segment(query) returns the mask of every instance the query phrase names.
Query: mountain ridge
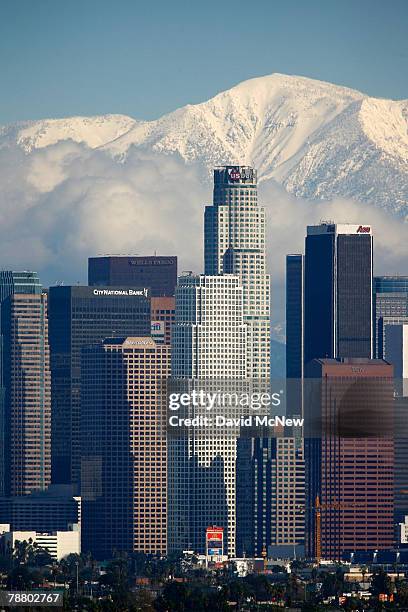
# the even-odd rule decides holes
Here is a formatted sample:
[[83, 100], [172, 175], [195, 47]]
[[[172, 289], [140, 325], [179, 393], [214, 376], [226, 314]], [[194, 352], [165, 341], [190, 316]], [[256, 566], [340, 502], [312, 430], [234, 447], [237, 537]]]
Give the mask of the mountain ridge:
[[36, 149], [44, 148], [68, 139], [105, 153], [115, 162], [124, 162], [134, 149], [168, 155], [177, 154], [188, 164], [198, 164], [204, 169], [203, 180], [210, 181], [212, 167], [228, 163], [255, 165], [260, 181], [274, 180], [283, 185], [289, 193], [309, 199], [352, 198], [375, 205], [401, 216], [407, 215], [408, 190], [406, 178], [408, 171], [408, 100], [393, 101], [382, 98], [373, 98], [353, 89], [308, 78], [275, 73], [242, 82], [199, 104], [189, 104], [152, 121], [145, 121], [115, 114], [24, 122], [0, 128], [0, 147], [17, 146], [29, 155]]

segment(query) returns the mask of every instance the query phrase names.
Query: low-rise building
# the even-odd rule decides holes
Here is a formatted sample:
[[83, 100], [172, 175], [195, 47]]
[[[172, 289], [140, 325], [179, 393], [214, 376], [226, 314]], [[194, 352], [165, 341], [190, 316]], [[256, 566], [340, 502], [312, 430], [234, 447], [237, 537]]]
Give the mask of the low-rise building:
[[17, 542], [29, 542], [48, 552], [54, 560], [59, 561], [70, 554], [80, 554], [81, 550], [81, 542], [79, 526], [76, 524], [71, 526], [70, 530], [45, 533], [41, 533], [34, 531], [10, 531], [10, 524], [0, 524], [0, 548], [3, 554], [12, 554]]

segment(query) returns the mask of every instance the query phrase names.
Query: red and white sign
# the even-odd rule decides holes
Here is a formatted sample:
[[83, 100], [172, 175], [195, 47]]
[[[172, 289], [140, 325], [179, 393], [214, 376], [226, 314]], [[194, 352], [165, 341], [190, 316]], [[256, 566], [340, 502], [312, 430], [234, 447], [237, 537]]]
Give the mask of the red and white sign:
[[206, 555], [211, 558], [220, 557], [223, 555], [223, 547], [224, 528], [215, 526], [211, 526], [206, 529]]
[[360, 225], [357, 230], [357, 233], [370, 233], [371, 229], [371, 227], [369, 226], [364, 226]]
[[212, 529], [208, 528], [207, 527], [206, 533], [206, 537], [207, 541], [218, 541], [222, 542], [223, 538], [223, 528]]
[[241, 174], [238, 169], [231, 169], [229, 172], [229, 176], [230, 180], [235, 181], [239, 181], [241, 178]]

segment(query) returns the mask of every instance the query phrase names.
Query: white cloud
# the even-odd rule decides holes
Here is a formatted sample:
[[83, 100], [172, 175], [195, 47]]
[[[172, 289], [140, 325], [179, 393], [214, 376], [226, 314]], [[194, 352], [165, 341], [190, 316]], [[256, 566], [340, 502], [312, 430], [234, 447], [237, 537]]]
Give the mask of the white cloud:
[[[118, 253], [135, 254], [178, 254], [180, 270], [190, 269], [202, 272], [203, 228], [204, 205], [212, 201], [211, 186], [202, 183], [202, 168], [187, 165], [178, 157], [132, 151], [124, 164], [116, 162], [102, 151], [92, 150], [68, 140], [25, 155], [21, 150], [8, 148], [0, 150], [0, 259], [2, 268], [38, 269], [45, 286], [61, 279], [67, 283], [86, 282], [87, 257], [96, 254]], [[286, 253], [303, 251], [306, 224], [318, 223], [322, 219], [371, 224], [375, 230], [375, 273], [408, 273], [406, 266], [408, 251], [407, 224], [370, 205], [340, 199], [332, 202], [310, 202], [290, 196], [273, 181], [260, 185], [260, 200], [267, 209], [268, 258], [272, 281], [272, 309], [274, 323], [281, 323], [284, 319], [284, 270]]]

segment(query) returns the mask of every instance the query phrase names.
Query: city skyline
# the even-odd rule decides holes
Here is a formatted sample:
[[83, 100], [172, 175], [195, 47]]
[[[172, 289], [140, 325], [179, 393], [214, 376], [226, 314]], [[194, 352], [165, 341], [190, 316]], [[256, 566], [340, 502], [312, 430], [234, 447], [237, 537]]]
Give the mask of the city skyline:
[[95, 0], [7, 0], [0, 5], [0, 111], [0, 608], [60, 605], [69, 610], [119, 611], [252, 610], [408, 610], [408, 0], [266, 0], [198, 3]]
[[[29, 461], [31, 484], [22, 485], [20, 471], [8, 471], [19, 448], [18, 466], [23, 466], [29, 454], [12, 434], [2, 465], [11, 480], [4, 493], [31, 495], [52, 485], [80, 487], [83, 505], [82, 542], [100, 559], [111, 556], [116, 548], [164, 554], [190, 548], [204, 555], [206, 528], [213, 526], [223, 530], [224, 550], [218, 550], [215, 557], [297, 551], [319, 559], [322, 555], [337, 558], [350, 554], [392, 548], [395, 523], [405, 519], [404, 504], [393, 482], [406, 482], [403, 461], [407, 445], [402, 437], [397, 444], [387, 438], [386, 419], [382, 419], [383, 432], [376, 431], [378, 414], [394, 405], [404, 419], [405, 387], [392, 380], [406, 367], [407, 334], [401, 326], [408, 321], [408, 294], [406, 277], [374, 277], [373, 255], [376, 233], [364, 222], [337, 224], [325, 221], [305, 227], [305, 255], [287, 255], [287, 318], [291, 332], [286, 375], [294, 381], [306, 371], [306, 380], [287, 395], [286, 414], [305, 416], [309, 433], [303, 440], [296, 428], [252, 430], [246, 439], [239, 420], [230, 431], [209, 431], [201, 421], [181, 436], [172, 432], [169, 418], [166, 437], [161, 429], [167, 411], [162, 386], [164, 378], [188, 393], [204, 384], [209, 390], [224, 381], [230, 391], [245, 390], [253, 395], [270, 387], [269, 276], [266, 272], [265, 209], [258, 201], [256, 168], [235, 165], [214, 168], [213, 203], [204, 207], [204, 273], [177, 272], [177, 255], [89, 257], [89, 286], [53, 286], [45, 293], [35, 272], [2, 271], [0, 287], [3, 346], [1, 357], [6, 402], [4, 411], [6, 435], [26, 412], [30, 424], [36, 415], [29, 392], [15, 392], [32, 366], [35, 352], [41, 357], [36, 366], [48, 370], [40, 376], [52, 426], [40, 435], [45, 441], [47, 468]], [[334, 548], [328, 545], [334, 528], [331, 522], [344, 479], [349, 497], [358, 494], [353, 488], [362, 457], [368, 466], [363, 475], [370, 484], [371, 498], [366, 504], [371, 530], [339, 524]], [[309, 378], [321, 379], [328, 388], [321, 397], [339, 396], [333, 401], [307, 395]], [[380, 486], [387, 486], [387, 507], [376, 508]], [[339, 482], [332, 462], [333, 447], [343, 463]], [[364, 419], [371, 429], [361, 433], [359, 417], [364, 409], [373, 412]], [[30, 302], [41, 300], [40, 329]], [[41, 348], [24, 353], [26, 338]], [[347, 379], [351, 389], [344, 396], [338, 382]], [[395, 366], [373, 356], [392, 354]], [[320, 443], [314, 432], [319, 423], [322, 428]], [[3, 509], [15, 507], [3, 499]], [[378, 461], [385, 451], [387, 462]], [[323, 513], [317, 527], [317, 511]], [[39, 448], [32, 457], [42, 456]]]

